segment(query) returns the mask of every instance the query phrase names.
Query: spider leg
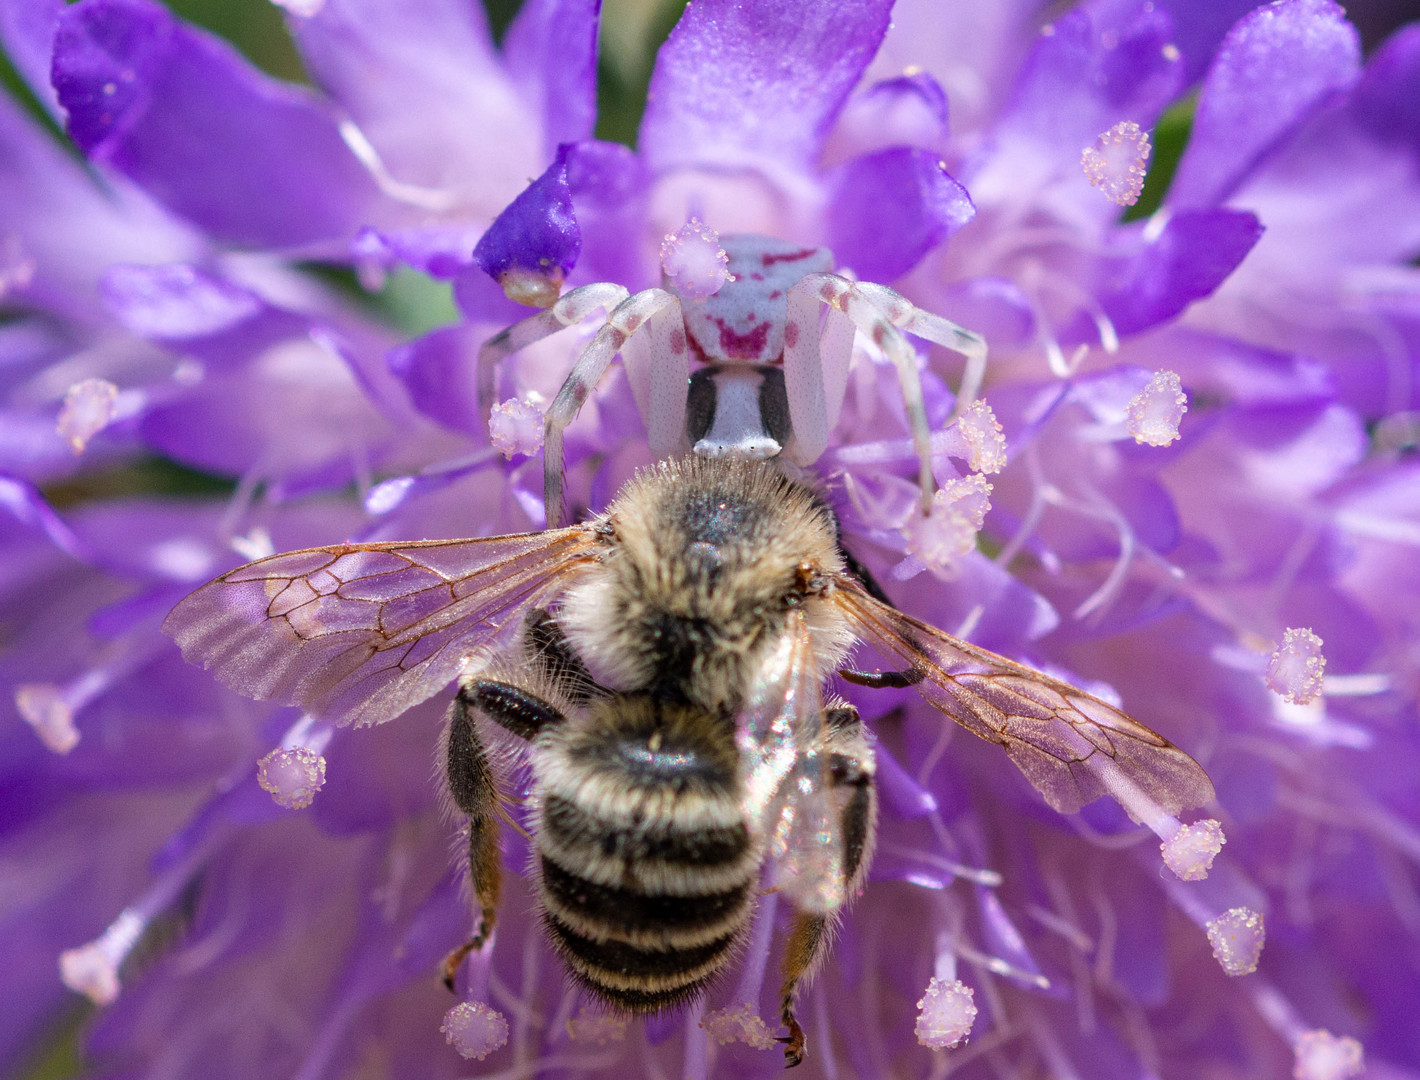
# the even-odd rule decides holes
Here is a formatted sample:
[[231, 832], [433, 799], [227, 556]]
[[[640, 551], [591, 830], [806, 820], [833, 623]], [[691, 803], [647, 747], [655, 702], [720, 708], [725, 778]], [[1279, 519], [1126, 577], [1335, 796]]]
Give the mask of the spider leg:
[[[658, 288], [651, 288], [626, 297], [609, 315], [606, 325], [599, 329], [576, 362], [545, 414], [544, 457], [544, 492], [547, 526], [552, 528], [562, 524], [563, 433], [606, 371], [612, 359], [632, 335], [669, 307], [678, 312], [680, 304], [674, 295]], [[684, 400], [685, 388], [682, 382], [679, 392]]]
[[665, 293], [669, 300], [646, 319], [639, 332], [628, 338], [621, 350], [623, 364], [640, 412], [646, 424], [649, 448], [656, 458], [678, 455], [686, 449], [687, 388], [690, 375], [689, 349], [681, 304], [673, 294]]
[[830, 432], [840, 413], [850, 367], [855, 327], [853, 322], [843, 311], [831, 306], [821, 329], [819, 313], [824, 300], [817, 290], [801, 282], [789, 290], [783, 366], [790, 413], [792, 439], [786, 453], [796, 464], [807, 465], [817, 459], [827, 447]]
[[975, 400], [983, 382], [987, 358], [987, 345], [984, 338], [942, 317], [920, 309], [900, 294], [886, 286], [860, 281], [856, 287], [896, 326], [907, 333], [962, 354], [966, 361], [953, 412], [955, 416]]
[[488, 421], [496, 393], [495, 381], [497, 364], [506, 357], [565, 328], [580, 322], [600, 308], [610, 313], [629, 295], [628, 290], [617, 284], [604, 282], [586, 285], [573, 290], [562, 296], [549, 308], [514, 324], [488, 340], [480, 347], [477, 372], [477, 390], [484, 421]]
[[[916, 354], [896, 325], [873, 301], [870, 293], [861, 289], [858, 283], [836, 274], [819, 273], [805, 276], [791, 289], [791, 313], [794, 309], [792, 299], [796, 294], [813, 296], [846, 315], [857, 329], [863, 332], [884, 351], [896, 369], [915, 448], [920, 462], [919, 479], [922, 495], [922, 512], [929, 513], [935, 484], [931, 464], [930, 428], [926, 414]], [[791, 322], [801, 337], [815, 321], [811, 317], [803, 323]], [[796, 388], [790, 386], [791, 417], [797, 430], [800, 416], [793, 411]], [[811, 432], [817, 420], [816, 415], [805, 416]], [[796, 333], [786, 327], [786, 339]], [[786, 357], [786, 382], [789, 375]], [[827, 417], [826, 404], [822, 414]]]

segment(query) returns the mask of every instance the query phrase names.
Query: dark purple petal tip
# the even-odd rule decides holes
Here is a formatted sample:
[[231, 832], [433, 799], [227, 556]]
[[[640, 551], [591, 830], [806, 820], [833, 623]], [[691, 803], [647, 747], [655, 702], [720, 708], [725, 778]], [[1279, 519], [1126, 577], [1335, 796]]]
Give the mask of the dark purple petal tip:
[[555, 161], [542, 175], [531, 183], [492, 223], [473, 251], [474, 262], [501, 285], [511, 300], [532, 306], [547, 307], [554, 303], [567, 274], [576, 264], [581, 248], [581, 233], [573, 208], [567, 163], [571, 144], [560, 147]]

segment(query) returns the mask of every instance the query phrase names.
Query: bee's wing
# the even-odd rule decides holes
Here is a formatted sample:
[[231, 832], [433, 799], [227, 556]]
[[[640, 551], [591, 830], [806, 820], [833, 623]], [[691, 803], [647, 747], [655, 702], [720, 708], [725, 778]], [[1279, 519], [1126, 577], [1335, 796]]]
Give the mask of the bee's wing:
[[981, 738], [999, 744], [1054, 809], [1068, 814], [1108, 793], [1135, 819], [1146, 822], [1214, 800], [1214, 787], [1202, 767], [1185, 752], [1117, 708], [1066, 683], [972, 645], [910, 617], [866, 594], [856, 583], [842, 576], [832, 597], [849, 620], [857, 637], [887, 656], [904, 660], [917, 689], [930, 704]]
[[187, 659], [211, 669], [222, 682], [247, 696], [301, 706], [314, 715], [344, 723], [381, 723], [426, 699], [458, 675], [471, 652], [515, 619], [524, 608], [554, 595], [590, 562], [596, 534], [587, 526], [483, 539], [334, 545], [274, 555], [228, 571], [186, 597], [169, 614], [162, 628], [177, 641]]
[[800, 909], [825, 914], [841, 906], [846, 892], [839, 824], [830, 792], [831, 778], [823, 744], [823, 705], [809, 630], [801, 610], [790, 611], [786, 631], [753, 680], [737, 728], [741, 761], [746, 771], [747, 815], [764, 837], [767, 856], [775, 860], [775, 882]]

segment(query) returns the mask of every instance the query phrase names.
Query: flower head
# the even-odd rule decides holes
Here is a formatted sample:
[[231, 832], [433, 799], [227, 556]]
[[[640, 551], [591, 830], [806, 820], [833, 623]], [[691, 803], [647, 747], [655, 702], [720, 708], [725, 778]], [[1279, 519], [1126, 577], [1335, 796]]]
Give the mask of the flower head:
[[[564, 289], [595, 285], [602, 308], [670, 278], [684, 305], [713, 305], [732, 269], [724, 238], [760, 234], [905, 295], [904, 324], [937, 314], [985, 337], [990, 358], [858, 332], [825, 307], [820, 348], [846, 356], [822, 388], [838, 402], [816, 468], [850, 553], [903, 611], [1114, 701], [1205, 764], [1219, 797], [1191, 824], [1109, 775], [1088, 782], [1117, 795], [1067, 817], [1048, 808], [999, 747], [968, 737], [906, 687], [833, 684], [875, 731], [880, 822], [870, 874], [800, 1007], [811, 1075], [1340, 1076], [1414, 1062], [1411, 877], [1416, 807], [1420, 482], [1413, 460], [1420, 202], [1420, 27], [1402, 29], [1363, 63], [1355, 30], [1331, 0], [1286, 0], [1260, 7], [1091, 0], [1043, 15], [1036, 5], [695, 0], [658, 53], [636, 150], [594, 139], [595, 0], [530, 0], [496, 47], [476, 4], [285, 3], [313, 87], [281, 84], [148, 0], [84, 0], [0, 23], [8, 54], [88, 163], [83, 166], [8, 99], [0, 102], [0, 193], [15, 212], [0, 228], [0, 355], [7, 361], [0, 466], [4, 673], [15, 707], [3, 769], [0, 1060], [18, 1061], [51, 1038], [77, 993], [98, 1004], [81, 1035], [86, 1073], [326, 1077], [371, 1070], [460, 1075], [467, 1055], [495, 1073], [777, 1075], [778, 961], [798, 893], [763, 895], [733, 974], [688, 1012], [624, 1024], [569, 986], [539, 927], [526, 833], [504, 829], [504, 888], [494, 935], [459, 968], [453, 1006], [433, 972], [475, 928], [430, 773], [442, 701], [358, 732], [236, 697], [181, 661], [158, 627], [174, 601], [231, 564], [303, 545], [524, 532], [544, 524], [540, 415], [599, 328], [594, 309], [480, 372], [478, 345]], [[630, 347], [588, 391], [564, 438], [570, 506], [596, 512], [651, 455], [644, 417], [684, 403]], [[367, 291], [418, 273], [451, 286], [458, 320], [420, 334], [401, 330], [309, 272], [312, 260], [346, 265]], [[101, 469], [142, 478], [154, 459], [182, 466], [189, 498], [85, 498], [75, 482]], [[924, 517], [909, 402], [915, 374], [936, 498]], [[508, 771], [509, 814], [526, 828], [528, 775]], [[1171, 183], [1158, 163], [1180, 119], [1190, 127]]]

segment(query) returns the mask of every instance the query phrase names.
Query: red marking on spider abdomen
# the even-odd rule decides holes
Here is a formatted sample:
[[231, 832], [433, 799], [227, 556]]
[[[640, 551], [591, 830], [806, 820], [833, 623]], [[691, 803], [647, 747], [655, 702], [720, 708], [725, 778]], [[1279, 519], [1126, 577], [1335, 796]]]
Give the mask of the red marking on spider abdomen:
[[761, 264], [767, 268], [779, 263], [796, 262], [819, 256], [822, 250], [818, 248], [806, 248], [795, 251], [779, 253], [773, 252], [764, 252], [761, 256]]
[[721, 354], [727, 359], [760, 359], [766, 350], [769, 328], [769, 323], [763, 322], [753, 325], [748, 331], [741, 333], [722, 319], [713, 319], [718, 329]]

